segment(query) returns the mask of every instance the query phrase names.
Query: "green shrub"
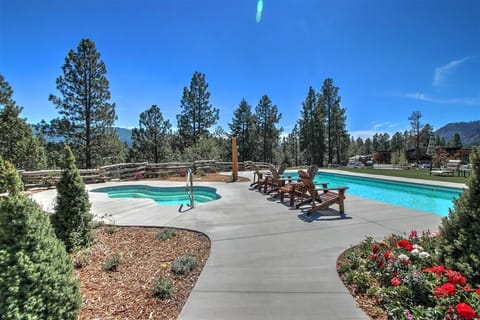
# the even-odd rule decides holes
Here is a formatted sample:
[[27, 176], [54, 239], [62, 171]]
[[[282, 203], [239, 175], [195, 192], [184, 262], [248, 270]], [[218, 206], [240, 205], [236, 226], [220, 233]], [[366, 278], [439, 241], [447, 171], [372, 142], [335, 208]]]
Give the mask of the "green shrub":
[[171, 228], [165, 228], [167, 229], [163, 229], [157, 233], [156, 238], [159, 240], [166, 240], [171, 238], [175, 236], [176, 236], [176, 230]]
[[107, 258], [106, 263], [105, 261], [104, 269], [111, 272], [117, 271], [118, 267], [119, 266], [121, 262], [121, 258], [118, 254], [111, 257]]
[[467, 182], [468, 187], [459, 198], [454, 201], [454, 209], [450, 210], [448, 217], [443, 218], [440, 228], [440, 235], [437, 248], [439, 255], [439, 262], [450, 268], [460, 271], [476, 285], [480, 285], [480, 219], [480, 148], [474, 148], [471, 154], [470, 161], [473, 167], [472, 172]]
[[68, 251], [73, 251], [88, 246], [92, 239], [92, 216], [89, 211], [90, 209], [90, 204], [88, 200], [88, 195], [85, 189], [84, 183], [75, 164], [75, 159], [70, 148], [66, 145], [65, 147], [64, 170], [57, 185], [57, 196], [55, 208], [55, 213], [51, 216], [51, 220], [58, 238], [64, 242]]
[[74, 266], [76, 269], [80, 269], [86, 266], [90, 263], [90, 252], [88, 249], [84, 249], [76, 252], [75, 253], [73, 257], [74, 262]]
[[171, 280], [167, 278], [161, 278], [157, 279], [154, 279], [153, 284], [152, 292], [153, 292], [155, 296], [163, 300], [171, 298], [175, 295], [176, 291]]
[[176, 274], [177, 275], [186, 275], [192, 271], [195, 267], [196, 266], [196, 262], [194, 257], [188, 255], [184, 255], [179, 257], [172, 262], [171, 267], [172, 272]]
[[120, 229], [114, 225], [106, 225], [104, 229], [106, 233], [110, 234], [110, 235], [115, 233]]
[[23, 189], [23, 183], [20, 176], [18, 174], [16, 169], [13, 164], [8, 161], [4, 161], [0, 155], [0, 193], [8, 192], [11, 195], [15, 195], [20, 193]]
[[73, 276], [73, 264], [62, 242], [57, 239], [48, 218], [33, 201], [22, 196], [12, 196], [0, 201], [0, 318], [5, 320], [16, 319], [77, 319], [81, 301], [78, 283]]

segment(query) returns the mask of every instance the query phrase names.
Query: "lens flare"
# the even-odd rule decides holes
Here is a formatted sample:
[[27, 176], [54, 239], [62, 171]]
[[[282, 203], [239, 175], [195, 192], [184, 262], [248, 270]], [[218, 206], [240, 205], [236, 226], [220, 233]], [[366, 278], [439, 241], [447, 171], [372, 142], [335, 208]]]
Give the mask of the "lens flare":
[[256, 20], [258, 24], [261, 20], [263, 7], [263, 2], [262, 0], [258, 0], [257, 7], [257, 9]]

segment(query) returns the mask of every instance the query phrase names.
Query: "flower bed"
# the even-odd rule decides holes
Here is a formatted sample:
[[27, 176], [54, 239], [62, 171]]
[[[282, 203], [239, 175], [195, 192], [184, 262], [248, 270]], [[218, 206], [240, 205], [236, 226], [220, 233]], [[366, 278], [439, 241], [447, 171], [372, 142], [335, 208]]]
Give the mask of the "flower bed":
[[437, 234], [429, 232], [424, 232], [419, 236], [416, 231], [412, 231], [408, 237], [393, 235], [386, 237], [383, 242], [378, 242], [371, 238], [367, 238], [358, 245], [344, 252], [338, 261], [337, 268], [341, 278], [369, 315], [375, 319], [480, 319], [480, 289], [472, 287], [461, 273], [436, 264], [435, 249]]

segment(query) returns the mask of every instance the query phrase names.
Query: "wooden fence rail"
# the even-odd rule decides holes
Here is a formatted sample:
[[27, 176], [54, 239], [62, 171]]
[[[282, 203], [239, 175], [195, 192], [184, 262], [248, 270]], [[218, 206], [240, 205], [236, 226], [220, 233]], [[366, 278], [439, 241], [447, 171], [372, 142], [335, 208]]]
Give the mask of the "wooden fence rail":
[[[126, 180], [131, 180], [143, 178], [160, 178], [170, 176], [184, 176], [188, 169], [192, 169], [196, 174], [200, 173], [223, 172], [232, 170], [232, 162], [220, 162], [213, 160], [200, 160], [193, 162], [183, 162], [151, 163], [146, 162], [138, 163], [123, 163], [105, 166], [95, 169], [80, 169], [80, 174], [85, 183], [95, 183], [113, 180], [121, 181]], [[20, 171], [24, 183], [26, 188], [37, 187], [47, 187], [54, 186], [60, 178], [62, 170], [40, 170], [36, 171]], [[252, 170], [250, 166], [251, 161], [245, 162], [238, 162], [239, 171]], [[261, 168], [268, 168], [268, 164], [264, 163], [256, 162], [256, 165]]]

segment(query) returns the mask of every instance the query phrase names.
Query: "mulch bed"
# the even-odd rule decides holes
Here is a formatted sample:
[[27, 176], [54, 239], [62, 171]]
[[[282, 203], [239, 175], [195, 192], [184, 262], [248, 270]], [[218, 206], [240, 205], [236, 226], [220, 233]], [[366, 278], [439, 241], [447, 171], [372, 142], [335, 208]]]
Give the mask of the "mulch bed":
[[[87, 265], [75, 270], [75, 275], [80, 281], [83, 302], [79, 319], [177, 319], [180, 312], [196, 282], [208, 258], [210, 249], [210, 241], [204, 234], [183, 230], [176, 230], [176, 236], [166, 240], [159, 240], [155, 237], [162, 228], [120, 227], [107, 226], [95, 229], [95, 242], [88, 250], [86, 257]], [[181, 255], [190, 255], [196, 258], [196, 266], [192, 272], [185, 276], [177, 276], [170, 271], [170, 263]], [[151, 290], [153, 286], [153, 280], [162, 277], [169, 277], [174, 284], [176, 295], [170, 299], [162, 300], [156, 297]], [[106, 260], [115, 255], [120, 255], [120, 263], [116, 271], [108, 271], [104, 269]]]

